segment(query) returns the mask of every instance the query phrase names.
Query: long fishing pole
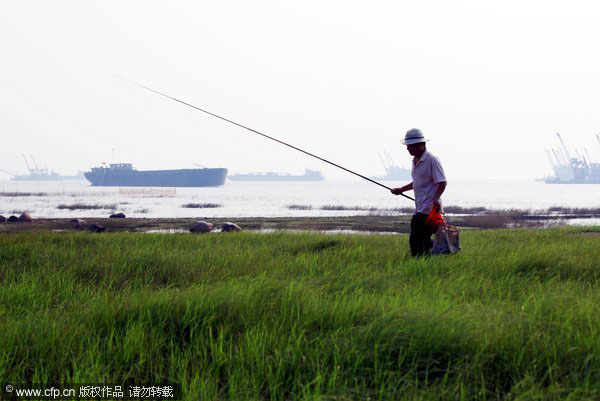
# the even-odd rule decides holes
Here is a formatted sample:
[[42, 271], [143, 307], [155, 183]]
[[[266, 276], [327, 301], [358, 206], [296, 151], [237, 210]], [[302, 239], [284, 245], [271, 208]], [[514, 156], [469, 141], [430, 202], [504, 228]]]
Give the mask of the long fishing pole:
[[[292, 145], [265, 134], [256, 130], [216, 114], [173, 97], [143, 85], [122, 77], [114, 75], [115, 77], [122, 80], [162, 96], [170, 99], [187, 106], [237, 126], [289, 147], [325, 162], [348, 172], [391, 191], [392, 188], [378, 182], [330, 161]], [[406, 195], [401, 193], [402, 196], [413, 201], [414, 199]]]
[[4, 172], [5, 173], [14, 176], [12, 177], [16, 177], [16, 174], [10, 172], [2, 169], [0, 169], [0, 172]]

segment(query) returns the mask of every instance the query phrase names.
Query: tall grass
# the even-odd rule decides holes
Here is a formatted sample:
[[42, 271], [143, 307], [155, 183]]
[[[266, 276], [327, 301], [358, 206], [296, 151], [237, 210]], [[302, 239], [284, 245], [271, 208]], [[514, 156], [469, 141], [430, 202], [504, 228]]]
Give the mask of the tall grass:
[[217, 208], [222, 207], [222, 204], [210, 203], [187, 203], [180, 206], [183, 208]]
[[373, 212], [379, 210], [375, 207], [361, 206], [354, 206], [334, 205], [324, 205], [320, 207], [321, 210], [338, 211], [346, 210], [355, 211], [369, 211]]
[[[77, 203], [73, 204], [60, 204], [55, 208], [62, 210], [66, 209], [67, 210], [95, 210], [104, 209], [113, 210], [117, 209], [118, 205], [116, 204], [107, 204], [103, 205], [97, 204], [90, 204]], [[126, 204], [125, 202], [121, 204]]]
[[287, 208], [291, 210], [312, 210], [312, 206], [310, 205], [305, 205], [295, 204], [291, 204], [293, 205], [288, 205]]
[[575, 215], [600, 215], [600, 208], [596, 207], [588, 208], [579, 208], [561, 207], [556, 206], [548, 208], [548, 213], [557, 213]]
[[564, 228], [543, 230], [464, 231], [462, 253], [451, 257], [409, 258], [406, 236], [237, 233], [199, 236], [185, 235], [58, 233], [0, 235], [0, 350], [0, 383], [125, 382], [147, 383], [168, 381], [182, 383], [185, 400], [349, 400], [382, 399], [439, 400], [492, 400], [599, 399], [600, 389], [600, 273], [598, 269], [600, 230]]
[[50, 193], [40, 192], [0, 192], [0, 196], [5, 197], [20, 197], [39, 196], [48, 196], [49, 194]]

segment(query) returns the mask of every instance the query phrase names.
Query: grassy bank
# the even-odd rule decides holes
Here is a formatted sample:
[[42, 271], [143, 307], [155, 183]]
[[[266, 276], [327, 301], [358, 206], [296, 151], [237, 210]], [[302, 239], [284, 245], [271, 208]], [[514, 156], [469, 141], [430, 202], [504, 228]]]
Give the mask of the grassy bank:
[[540, 230], [487, 230], [463, 232], [463, 251], [457, 256], [422, 259], [408, 258], [407, 236], [243, 233], [197, 236], [187, 234], [161, 235], [126, 233], [21, 233], [0, 235], [0, 384], [13, 382], [58, 383], [77, 382], [134, 383], [180, 382], [183, 386], [186, 400], [360, 400], [367, 399], [478, 400], [599, 399], [600, 390], [600, 230], [587, 227]]

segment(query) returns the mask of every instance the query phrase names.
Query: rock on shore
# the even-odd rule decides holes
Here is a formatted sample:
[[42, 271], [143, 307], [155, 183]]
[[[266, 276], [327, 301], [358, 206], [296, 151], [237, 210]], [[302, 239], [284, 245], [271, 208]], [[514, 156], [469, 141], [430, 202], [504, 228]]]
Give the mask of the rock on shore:
[[32, 217], [30, 213], [26, 211], [22, 212], [18, 219], [21, 222], [32, 222]]
[[230, 222], [224, 222], [221, 226], [221, 231], [224, 232], [234, 232], [241, 231], [241, 227], [234, 223]]
[[192, 225], [189, 230], [190, 232], [195, 233], [206, 233], [211, 232], [214, 226], [213, 224], [205, 221], [198, 221]]

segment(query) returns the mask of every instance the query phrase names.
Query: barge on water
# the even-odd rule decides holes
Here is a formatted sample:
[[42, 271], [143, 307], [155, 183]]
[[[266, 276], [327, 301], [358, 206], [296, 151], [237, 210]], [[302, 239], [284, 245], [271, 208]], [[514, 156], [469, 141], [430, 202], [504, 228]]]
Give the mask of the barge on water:
[[218, 186], [223, 185], [227, 176], [228, 169], [224, 168], [202, 168], [167, 170], [157, 170], [139, 171], [133, 168], [132, 164], [128, 163], [116, 163], [111, 164], [107, 167], [94, 167], [89, 171], [84, 173], [86, 179], [94, 186], [144, 187], [195, 187]]
[[323, 181], [325, 178], [321, 171], [306, 169], [304, 175], [293, 175], [288, 173], [266, 172], [255, 172], [247, 174], [235, 174], [228, 177], [231, 181]]

